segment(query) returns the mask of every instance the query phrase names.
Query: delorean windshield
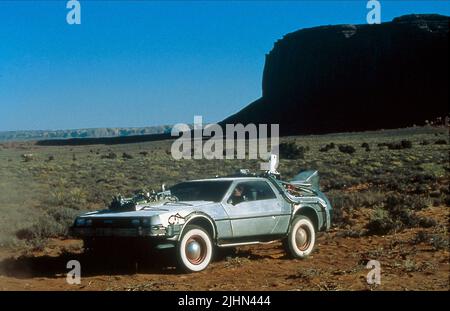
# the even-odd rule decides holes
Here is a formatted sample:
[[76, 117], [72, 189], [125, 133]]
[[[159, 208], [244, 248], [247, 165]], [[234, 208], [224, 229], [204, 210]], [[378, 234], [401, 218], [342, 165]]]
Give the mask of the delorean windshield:
[[177, 184], [170, 188], [171, 194], [177, 197], [181, 201], [208, 201], [219, 202], [222, 200], [231, 184], [231, 181], [191, 181], [187, 182], [184, 182]]

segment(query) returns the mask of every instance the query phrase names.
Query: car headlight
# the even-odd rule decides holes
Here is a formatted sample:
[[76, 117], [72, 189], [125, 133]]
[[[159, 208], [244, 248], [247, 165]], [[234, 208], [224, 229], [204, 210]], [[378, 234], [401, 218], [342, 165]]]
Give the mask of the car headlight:
[[146, 218], [142, 219], [142, 225], [145, 226], [149, 226], [150, 224], [150, 219], [149, 218]]
[[87, 219], [85, 223], [86, 226], [91, 226], [92, 224], [92, 219]]
[[155, 225], [151, 226], [151, 233], [155, 235], [165, 235], [166, 233], [166, 228], [162, 225]]

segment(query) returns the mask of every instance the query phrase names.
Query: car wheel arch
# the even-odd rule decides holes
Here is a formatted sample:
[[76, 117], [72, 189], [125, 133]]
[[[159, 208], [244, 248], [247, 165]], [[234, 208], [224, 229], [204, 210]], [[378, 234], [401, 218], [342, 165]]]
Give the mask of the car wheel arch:
[[189, 225], [193, 225], [198, 226], [206, 230], [207, 232], [210, 236], [213, 241], [215, 240], [217, 231], [213, 220], [205, 214], [201, 213], [195, 213], [188, 215], [181, 231], [178, 238], [179, 241], [184, 232], [186, 227]]
[[292, 220], [297, 216], [305, 216], [309, 218], [313, 224], [316, 231], [316, 232], [319, 231], [320, 226], [319, 221], [319, 216], [317, 210], [310, 206], [302, 206], [296, 211], [292, 218]]

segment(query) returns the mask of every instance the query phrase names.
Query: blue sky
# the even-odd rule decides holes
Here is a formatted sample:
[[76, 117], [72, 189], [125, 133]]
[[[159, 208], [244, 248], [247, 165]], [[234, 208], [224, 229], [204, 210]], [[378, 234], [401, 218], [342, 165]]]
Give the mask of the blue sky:
[[[327, 24], [366, 23], [366, 1], [293, 1], [289, 2], [227, 1], [171, 1], [167, 2], [147, 1], [93, 1], [81, 0], [81, 25], [67, 25], [66, 20], [66, 1], [0, 1], [0, 130], [59, 129], [102, 127], [134, 127], [180, 123], [192, 123], [194, 115], [202, 115], [205, 123], [218, 121], [235, 112], [261, 96], [261, 81], [265, 54], [271, 50], [274, 42], [285, 34], [302, 28]], [[411, 13], [438, 13], [450, 15], [449, 1], [400, 1], [381, 1], [383, 23], [396, 16]]]

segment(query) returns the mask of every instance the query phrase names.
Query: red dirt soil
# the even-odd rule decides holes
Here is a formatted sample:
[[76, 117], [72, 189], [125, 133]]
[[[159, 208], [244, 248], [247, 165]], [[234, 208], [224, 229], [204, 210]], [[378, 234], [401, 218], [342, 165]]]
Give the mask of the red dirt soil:
[[[158, 261], [152, 262], [137, 263], [130, 259], [98, 258], [92, 263], [82, 253], [82, 242], [77, 240], [51, 240], [43, 251], [24, 254], [15, 254], [8, 251], [0, 251], [0, 290], [449, 290], [449, 252], [446, 248], [437, 250], [428, 242], [414, 243], [414, 238], [419, 231], [433, 233], [433, 228], [425, 229], [413, 228], [396, 234], [385, 236], [368, 236], [356, 238], [342, 237], [342, 229], [334, 229], [318, 237], [315, 251], [308, 259], [302, 260], [291, 259], [286, 256], [280, 243], [239, 248], [235, 253], [212, 263], [205, 271], [193, 274], [181, 274], [176, 269]], [[66, 281], [66, 262], [71, 259], [78, 259], [81, 263], [81, 285], [69, 285]], [[366, 279], [367, 273], [366, 264], [370, 259], [378, 260], [381, 265], [381, 285], [368, 285]], [[448, 225], [448, 207], [433, 207], [422, 211], [422, 214], [435, 219], [441, 224]], [[365, 216], [362, 209], [360, 215], [353, 215], [357, 222]]]

